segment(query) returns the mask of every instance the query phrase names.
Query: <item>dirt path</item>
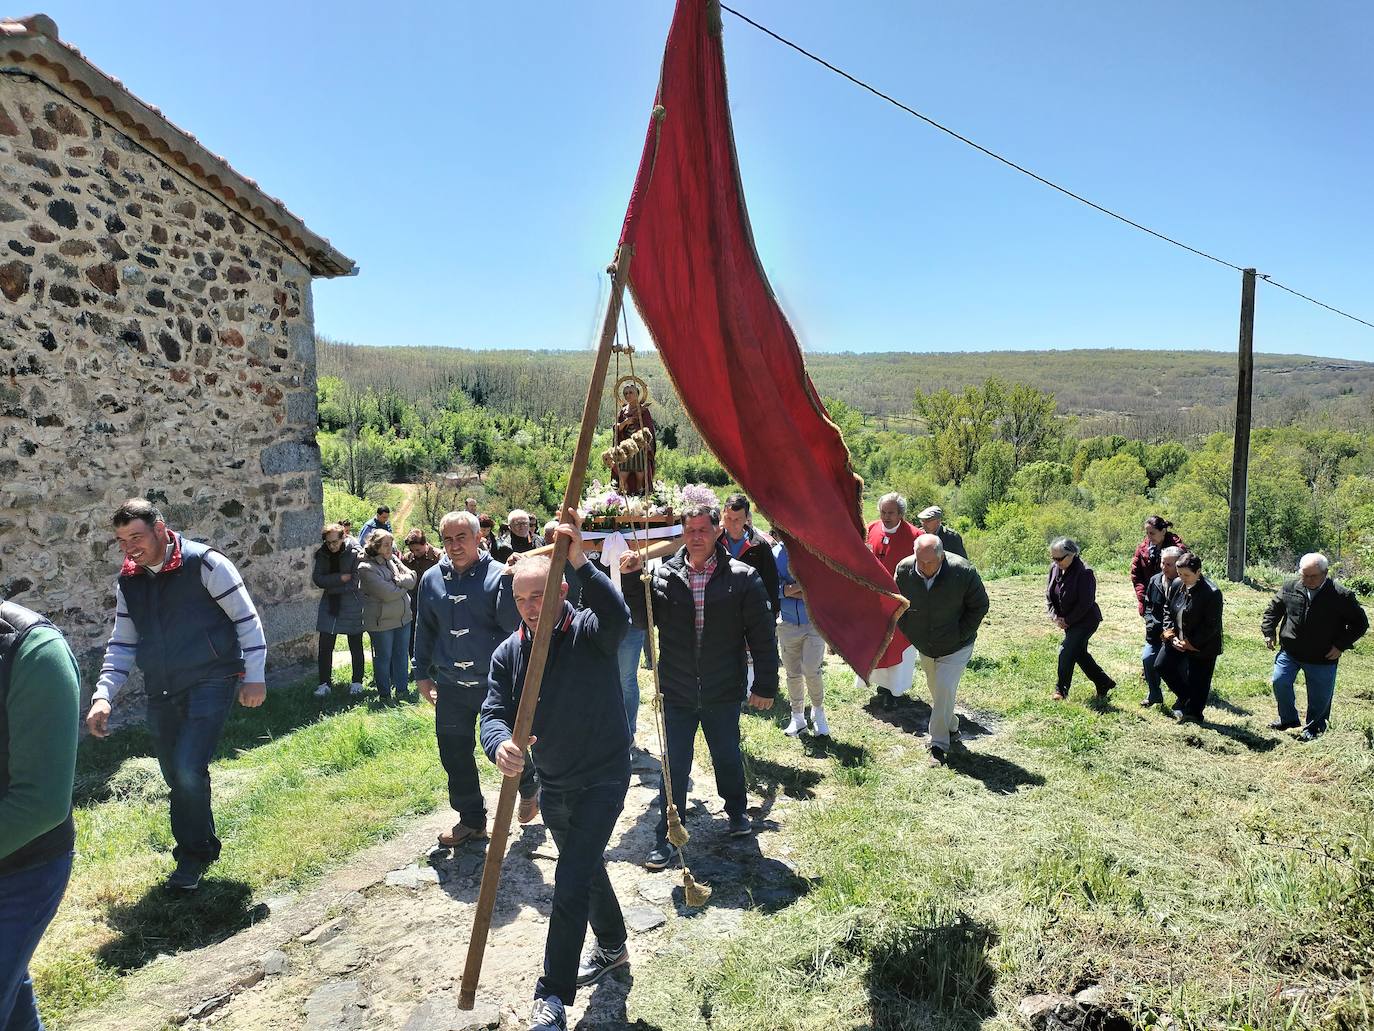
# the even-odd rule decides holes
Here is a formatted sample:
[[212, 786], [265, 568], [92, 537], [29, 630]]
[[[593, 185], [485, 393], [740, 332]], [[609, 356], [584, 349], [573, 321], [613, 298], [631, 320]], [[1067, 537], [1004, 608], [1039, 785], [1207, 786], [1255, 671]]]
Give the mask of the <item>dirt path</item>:
[[[266, 901], [261, 923], [217, 945], [157, 961], [131, 978], [127, 993], [72, 1025], [77, 1028], [129, 1031], [167, 1027], [325, 1031], [397, 1028], [406, 1031], [456, 1031], [469, 1028], [523, 1028], [542, 960], [557, 854], [540, 820], [512, 832], [475, 1010], [467, 1014], [456, 1009], [457, 994], [484, 856], [479, 846], [453, 852], [434, 847], [435, 834], [454, 818], [444, 811], [422, 818], [394, 840], [364, 851], [308, 894]], [[785, 856], [775, 817], [794, 800], [752, 797], [757, 836], [743, 841], [728, 838], [711, 774], [698, 769], [689, 799], [690, 857], [695, 877], [714, 886], [714, 898], [703, 911], [685, 908], [678, 870], [648, 874], [639, 864], [653, 841], [659, 763], [648, 757], [637, 759], [622, 818], [607, 850], [608, 867], [631, 932], [632, 966], [580, 995], [570, 1010], [570, 1028], [610, 1028], [628, 1025], [627, 1000], [633, 981], [633, 963], [668, 948], [690, 950], [704, 939], [720, 939], [738, 926], [746, 909], [772, 910], [789, 904], [807, 888]], [[648, 706], [643, 706], [639, 742], [652, 743]]]
[[410, 516], [418, 501], [418, 486], [410, 483], [398, 483], [389, 485], [401, 493], [402, 500], [396, 505], [396, 510], [393, 514], [393, 525], [399, 528], [403, 527], [407, 529], [411, 529]]

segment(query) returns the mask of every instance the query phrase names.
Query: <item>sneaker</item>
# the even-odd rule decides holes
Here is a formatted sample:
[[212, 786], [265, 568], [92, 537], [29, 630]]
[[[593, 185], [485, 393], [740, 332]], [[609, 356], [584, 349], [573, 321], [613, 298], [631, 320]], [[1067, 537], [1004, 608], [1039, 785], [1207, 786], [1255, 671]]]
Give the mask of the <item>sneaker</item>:
[[438, 841], [441, 846], [448, 848], [455, 848], [468, 841], [485, 839], [487, 835], [485, 828], [472, 827], [459, 822], [449, 831], [438, 834]]
[[540, 813], [540, 795], [537, 791], [533, 796], [526, 798], [521, 796], [517, 809], [517, 818], [519, 823], [523, 825], [531, 822]]
[[937, 745], [932, 745], [929, 751], [929, 762], [932, 767], [942, 767], [946, 765], [947, 761], [947, 754], [945, 749]]
[[792, 712], [790, 721], [784, 731], [785, 735], [791, 737], [796, 737], [807, 728], [807, 723], [804, 712], [798, 711]]
[[315, 697], [320, 698], [328, 697], [331, 693], [331, 685], [327, 683], [320, 683], [313, 693]]
[[536, 999], [530, 1015], [528, 1031], [566, 1031], [567, 1027], [566, 1013], [563, 1003], [557, 996], [550, 996], [543, 999]]
[[607, 973], [615, 968], [628, 965], [629, 961], [627, 944], [623, 943], [614, 949], [608, 949], [596, 943], [579, 965], [576, 983], [578, 987], [594, 984]]
[[1280, 719], [1268, 724], [1268, 729], [1276, 731], [1284, 731], [1297, 728], [1300, 724], [1297, 722], [1287, 722]]
[[350, 686], [349, 692], [351, 696], [359, 696], [363, 694], [364, 688], [362, 684], [354, 682]]
[[825, 716], [824, 711], [822, 707], [817, 706], [812, 708], [812, 717], [814, 729], [814, 733], [818, 736], [829, 736], [830, 732]]
[[1324, 726], [1309, 725], [1296, 738], [1301, 742], [1310, 742], [1315, 741], [1325, 731], [1326, 727]]
[[1147, 697], [1139, 703], [1140, 707], [1148, 709], [1161, 705], [1163, 701], [1162, 697], [1158, 698], [1153, 698]]
[[677, 862], [680, 856], [679, 850], [670, 843], [665, 841], [658, 844], [647, 854], [643, 863], [644, 868], [651, 871], [663, 870]]
[[188, 892], [194, 892], [199, 888], [202, 877], [209, 864], [193, 859], [182, 859], [178, 861], [175, 871], [166, 880], [166, 887], [175, 891]]
[[740, 838], [747, 837], [753, 834], [754, 829], [753, 822], [746, 813], [728, 817], [728, 833], [731, 837]]

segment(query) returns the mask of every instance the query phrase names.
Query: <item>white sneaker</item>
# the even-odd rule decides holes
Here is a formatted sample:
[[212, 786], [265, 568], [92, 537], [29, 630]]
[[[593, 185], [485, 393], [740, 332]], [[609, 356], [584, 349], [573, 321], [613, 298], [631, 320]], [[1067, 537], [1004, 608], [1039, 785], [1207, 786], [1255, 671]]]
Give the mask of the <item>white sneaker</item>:
[[322, 683], [314, 690], [314, 696], [318, 698], [328, 697], [331, 692], [331, 685], [326, 683]]
[[825, 714], [823, 708], [818, 706], [813, 706], [811, 714], [814, 728], [814, 733], [818, 736], [829, 736], [829, 729], [825, 718]]
[[800, 711], [793, 711], [790, 722], [783, 732], [790, 737], [795, 737], [808, 728], [804, 712]]
[[350, 686], [349, 692], [351, 696], [358, 696], [362, 694], [364, 690], [363, 684], [354, 682]]
[[535, 1001], [531, 1014], [529, 1024], [529, 1031], [566, 1031], [567, 1027], [565, 1008], [561, 1000], [556, 996], [551, 996], [544, 999], [539, 999]]

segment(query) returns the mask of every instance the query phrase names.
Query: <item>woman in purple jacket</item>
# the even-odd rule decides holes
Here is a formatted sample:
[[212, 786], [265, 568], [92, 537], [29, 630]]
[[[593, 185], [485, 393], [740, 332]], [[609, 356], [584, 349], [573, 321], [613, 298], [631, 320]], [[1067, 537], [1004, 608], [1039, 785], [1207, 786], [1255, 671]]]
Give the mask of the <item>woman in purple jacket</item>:
[[1059, 538], [1052, 542], [1049, 551], [1051, 562], [1046, 592], [1047, 612], [1054, 623], [1064, 631], [1064, 639], [1059, 650], [1057, 682], [1053, 697], [1057, 700], [1067, 700], [1075, 664], [1093, 681], [1098, 698], [1104, 698], [1116, 684], [1088, 652], [1088, 642], [1102, 621], [1101, 611], [1095, 599], [1096, 589], [1095, 575], [1081, 560], [1077, 543], [1069, 538]]

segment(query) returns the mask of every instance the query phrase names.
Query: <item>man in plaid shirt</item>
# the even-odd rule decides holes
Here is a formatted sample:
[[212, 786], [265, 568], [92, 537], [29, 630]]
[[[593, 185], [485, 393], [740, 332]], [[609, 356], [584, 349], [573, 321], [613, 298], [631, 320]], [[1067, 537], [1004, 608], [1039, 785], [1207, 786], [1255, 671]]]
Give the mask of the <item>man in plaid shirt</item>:
[[[774, 617], [763, 582], [752, 568], [732, 558], [719, 539], [720, 511], [711, 505], [696, 505], [681, 513], [685, 545], [651, 574], [653, 620], [659, 632], [659, 683], [664, 696], [663, 718], [674, 803], [683, 819], [697, 727], [701, 728], [711, 754], [717, 790], [723, 800], [731, 837], [746, 837], [754, 831], [749, 817], [739, 732], [740, 705], [746, 696], [747, 656], [752, 653], [755, 679], [747, 699], [753, 708], [771, 709], [778, 691], [778, 658]], [[636, 627], [647, 628], [649, 616], [640, 579], [642, 557], [632, 550], [620, 559], [624, 593]], [[661, 781], [657, 843], [645, 859], [646, 869], [663, 869], [678, 860], [678, 850], [667, 841], [666, 795]]]

